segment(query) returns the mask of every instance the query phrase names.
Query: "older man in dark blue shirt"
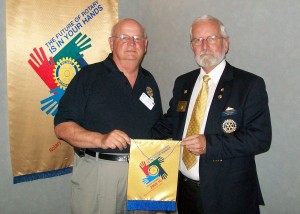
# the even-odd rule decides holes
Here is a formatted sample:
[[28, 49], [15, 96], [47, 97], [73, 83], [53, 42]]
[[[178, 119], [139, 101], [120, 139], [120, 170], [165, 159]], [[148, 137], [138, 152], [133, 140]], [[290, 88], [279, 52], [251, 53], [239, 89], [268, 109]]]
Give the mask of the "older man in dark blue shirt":
[[125, 19], [118, 22], [113, 28], [109, 42], [112, 53], [102, 62], [84, 67], [72, 80], [60, 102], [55, 120], [55, 132], [57, 137], [78, 148], [84, 148], [85, 154], [74, 167], [72, 178], [72, 213], [84, 214], [101, 213], [129, 213], [126, 208], [126, 195], [128, 164], [127, 159], [129, 151], [130, 138], [139, 138], [146, 139], [151, 137], [150, 132], [151, 128], [162, 115], [162, 108], [159, 90], [153, 75], [141, 67], [141, 62], [147, 48], [147, 39], [143, 27], [136, 21], [132, 19]]

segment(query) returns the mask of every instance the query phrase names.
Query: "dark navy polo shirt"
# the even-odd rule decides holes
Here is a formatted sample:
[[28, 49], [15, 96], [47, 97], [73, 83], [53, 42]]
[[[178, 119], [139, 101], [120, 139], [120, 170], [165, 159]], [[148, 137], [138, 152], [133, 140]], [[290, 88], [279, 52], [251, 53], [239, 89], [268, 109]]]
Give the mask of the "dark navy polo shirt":
[[[77, 73], [68, 86], [64, 95], [61, 99], [58, 107], [58, 111], [54, 120], [54, 125], [64, 122], [71, 121], [75, 122], [87, 130], [99, 132], [105, 134], [115, 129], [121, 130], [128, 134], [131, 139], [151, 139], [151, 128], [162, 115], [162, 108], [160, 94], [157, 84], [151, 73], [141, 67], [139, 69], [137, 79], [133, 88], [131, 86], [125, 75], [117, 68], [112, 58], [111, 53], [104, 61], [90, 65], [85, 66], [79, 73]], [[155, 104], [151, 111], [139, 98], [143, 93], [147, 94], [146, 90], [147, 86], [151, 88], [153, 92], [153, 96]], [[113, 150], [111, 149], [93, 149], [91, 150], [108, 153], [129, 153], [129, 147], [125, 150], [121, 151], [118, 149]]]

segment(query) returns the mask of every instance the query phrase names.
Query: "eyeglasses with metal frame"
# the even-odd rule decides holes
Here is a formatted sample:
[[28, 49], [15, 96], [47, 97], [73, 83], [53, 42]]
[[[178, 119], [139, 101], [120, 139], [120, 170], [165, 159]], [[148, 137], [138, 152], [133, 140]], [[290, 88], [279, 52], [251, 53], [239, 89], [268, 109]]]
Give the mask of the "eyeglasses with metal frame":
[[216, 44], [216, 42], [220, 39], [224, 39], [224, 37], [222, 37], [213, 35], [211, 36], [206, 37], [206, 39], [201, 37], [199, 38], [194, 38], [190, 40], [191, 44], [197, 46], [202, 44], [204, 40], [205, 41], [210, 45]]
[[126, 43], [124, 42], [128, 43], [132, 40], [136, 43], [140, 43], [144, 42], [147, 38], [146, 38], [142, 36], [137, 35], [131, 36], [124, 34], [119, 35], [121, 36], [111, 36], [112, 38], [116, 38], [120, 40], [120, 41]]

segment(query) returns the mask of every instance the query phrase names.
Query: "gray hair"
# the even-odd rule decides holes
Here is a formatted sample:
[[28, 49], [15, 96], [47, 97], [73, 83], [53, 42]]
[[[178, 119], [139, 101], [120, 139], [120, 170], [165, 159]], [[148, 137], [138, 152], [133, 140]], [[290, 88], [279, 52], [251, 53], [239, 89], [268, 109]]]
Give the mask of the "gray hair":
[[205, 20], [210, 20], [214, 21], [218, 23], [220, 27], [221, 35], [226, 38], [229, 37], [228, 33], [226, 31], [224, 24], [218, 19], [210, 15], [203, 15], [203, 16], [196, 18], [193, 22], [190, 29], [190, 37], [192, 37], [192, 29], [194, 25], [200, 21]]

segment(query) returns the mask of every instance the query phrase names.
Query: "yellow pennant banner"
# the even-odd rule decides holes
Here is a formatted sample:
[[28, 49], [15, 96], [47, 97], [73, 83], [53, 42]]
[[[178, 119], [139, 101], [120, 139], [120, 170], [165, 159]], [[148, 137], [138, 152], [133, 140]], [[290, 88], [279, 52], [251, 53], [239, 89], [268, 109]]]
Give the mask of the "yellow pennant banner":
[[9, 133], [12, 169], [14, 178], [12, 182], [16, 183], [45, 178], [72, 172], [74, 149], [66, 143], [59, 141], [55, 136], [53, 126], [53, 119], [57, 111], [57, 106], [69, 83], [76, 73], [80, 71], [86, 65], [103, 60], [110, 52], [108, 41], [112, 27], [118, 20], [118, 0], [90, 0], [38, 1], [32, 0], [22, 1], [6, 0], [7, 58], [8, 108], [9, 118]]
[[131, 141], [130, 154], [127, 197], [128, 201], [127, 204], [128, 210], [157, 210], [176, 211], [176, 195], [178, 178], [178, 174], [180, 151], [180, 141], [168, 140], [148, 140], [132, 139]]

